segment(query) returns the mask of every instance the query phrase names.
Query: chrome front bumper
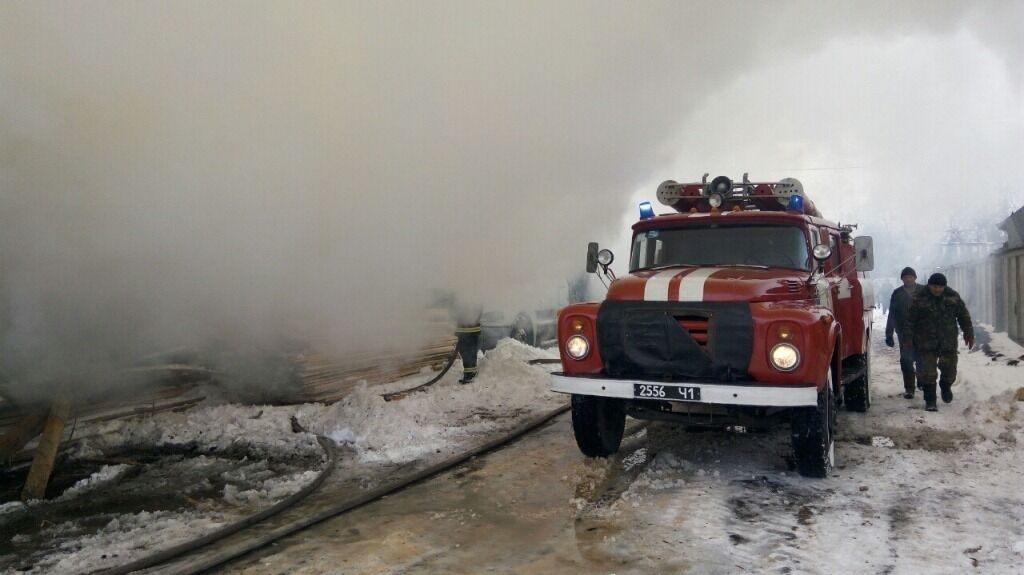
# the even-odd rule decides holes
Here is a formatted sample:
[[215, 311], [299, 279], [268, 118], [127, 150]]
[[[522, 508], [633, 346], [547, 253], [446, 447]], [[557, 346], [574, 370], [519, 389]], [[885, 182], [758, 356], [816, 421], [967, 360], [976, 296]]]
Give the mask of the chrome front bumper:
[[578, 376], [569, 376], [559, 373], [553, 373], [551, 383], [551, 390], [555, 392], [581, 395], [609, 397], [627, 399], [650, 399], [637, 397], [634, 393], [634, 384], [696, 387], [700, 389], [701, 400], [697, 401], [666, 399], [657, 401], [676, 401], [684, 403], [696, 403], [772, 407], [796, 407], [817, 405], [817, 389], [813, 384], [801, 385], [762, 385], [750, 384], [744, 385], [683, 382], [670, 382]]

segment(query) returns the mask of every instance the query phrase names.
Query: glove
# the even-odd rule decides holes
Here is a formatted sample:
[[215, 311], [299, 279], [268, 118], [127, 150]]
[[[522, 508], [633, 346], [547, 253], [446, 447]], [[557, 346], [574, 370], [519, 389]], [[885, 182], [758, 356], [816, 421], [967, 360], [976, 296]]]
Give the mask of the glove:
[[889, 347], [894, 347], [895, 345], [894, 339], [892, 335], [887, 335], [885, 339], [885, 344]]
[[964, 338], [965, 342], [969, 349], [973, 349], [975, 343], [975, 339], [973, 335], [965, 335]]

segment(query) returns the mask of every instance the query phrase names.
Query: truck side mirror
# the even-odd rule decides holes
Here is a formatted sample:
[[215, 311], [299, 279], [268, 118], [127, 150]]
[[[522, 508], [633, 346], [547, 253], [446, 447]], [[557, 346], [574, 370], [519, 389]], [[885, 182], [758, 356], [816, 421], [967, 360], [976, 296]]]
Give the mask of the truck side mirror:
[[861, 236], [854, 239], [854, 243], [856, 266], [856, 271], [863, 272], [872, 271], [874, 267], [873, 258], [873, 241], [871, 237], [867, 236]]
[[599, 250], [598, 242], [590, 242], [588, 245], [586, 264], [586, 273], [596, 273], [598, 265], [598, 259], [597, 255]]

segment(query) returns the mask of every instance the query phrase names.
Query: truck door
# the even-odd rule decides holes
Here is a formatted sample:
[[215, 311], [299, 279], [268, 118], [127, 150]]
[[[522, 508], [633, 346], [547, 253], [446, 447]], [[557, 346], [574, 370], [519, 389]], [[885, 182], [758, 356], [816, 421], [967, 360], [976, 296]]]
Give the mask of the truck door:
[[856, 256], [852, 241], [843, 241], [838, 234], [830, 234], [835, 246], [836, 262], [836, 269], [834, 289], [834, 312], [843, 330], [843, 357], [864, 353], [866, 342], [864, 319], [863, 296], [856, 269]]

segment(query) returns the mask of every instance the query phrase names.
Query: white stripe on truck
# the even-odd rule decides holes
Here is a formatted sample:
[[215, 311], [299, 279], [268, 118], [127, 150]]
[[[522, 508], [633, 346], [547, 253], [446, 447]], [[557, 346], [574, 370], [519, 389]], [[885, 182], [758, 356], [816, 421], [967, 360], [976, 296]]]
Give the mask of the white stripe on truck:
[[648, 278], [645, 284], [644, 291], [644, 301], [668, 301], [669, 285], [672, 279], [682, 271], [676, 269], [660, 271]]
[[707, 279], [719, 269], [715, 268], [699, 268], [684, 276], [679, 286], [678, 301], [685, 302], [699, 302], [704, 301], [704, 288]]

